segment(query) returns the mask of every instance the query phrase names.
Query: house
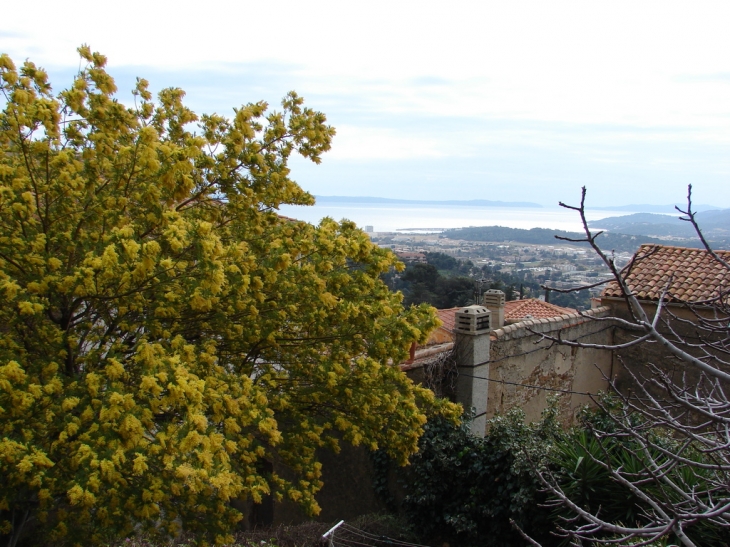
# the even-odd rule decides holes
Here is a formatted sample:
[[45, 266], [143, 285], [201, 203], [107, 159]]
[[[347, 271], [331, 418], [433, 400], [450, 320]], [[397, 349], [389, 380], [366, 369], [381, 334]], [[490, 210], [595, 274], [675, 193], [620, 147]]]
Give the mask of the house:
[[[632, 293], [637, 297], [648, 315], [653, 315], [660, 298], [669, 309], [683, 317], [690, 318], [694, 317], [703, 310], [708, 311], [720, 300], [727, 304], [730, 287], [730, 270], [714, 258], [704, 249], [645, 244], [641, 246], [623, 270], [625, 280]], [[618, 316], [623, 317], [630, 313], [621, 288], [614, 280], [607, 285], [601, 296], [601, 304], [610, 307]], [[730, 251], [715, 251], [721, 259], [730, 262]]]
[[[537, 420], [546, 406], [549, 395], [560, 395], [559, 405], [565, 422], [570, 423], [578, 409], [591, 401], [588, 395], [608, 388], [607, 378], [611, 377], [613, 364], [611, 352], [585, 348], [572, 348], [555, 344], [542, 338], [543, 333], [568, 339], [578, 338], [591, 343], [607, 343], [604, 325], [591, 319], [607, 315], [608, 309], [602, 306], [584, 313], [534, 299], [506, 302], [503, 291], [489, 290], [483, 295], [482, 305], [436, 310], [442, 324], [424, 345], [412, 348], [411, 358], [400, 366], [413, 380], [431, 386], [434, 366], [443, 369], [450, 361], [457, 369], [450, 373], [455, 378], [452, 396], [466, 407], [475, 407], [477, 414], [472, 430], [477, 434], [483, 434], [487, 419], [514, 408], [521, 408], [529, 421]], [[472, 317], [482, 323], [465, 328]]]
[[505, 304], [504, 314], [505, 318], [505, 324], [512, 324], [531, 319], [547, 319], [568, 314], [577, 314], [578, 310], [571, 308], [562, 307], [534, 298], [508, 301]]
[[[650, 321], [654, 318], [661, 302], [662, 312], [657, 323], [657, 330], [664, 335], [677, 347], [690, 354], [704, 356], [706, 361], [724, 368], [727, 358], [721, 343], [714, 349], [707, 345], [708, 341], [716, 341], [727, 337], [727, 323], [730, 288], [730, 270], [704, 249], [657, 245], [642, 245], [622, 271], [626, 283]], [[622, 367], [618, 369], [617, 380], [619, 388], [629, 387], [636, 382], [636, 377], [653, 377], [655, 372], [648, 368], [649, 364], [658, 366], [675, 382], [685, 384], [699, 380], [699, 371], [692, 367], [688, 369], [684, 363], [668, 353], [661, 344], [649, 343], [629, 347], [615, 351], [615, 358], [630, 365], [634, 375], [629, 375]], [[614, 281], [607, 285], [601, 296], [601, 305], [610, 309], [612, 317], [632, 321], [632, 312], [619, 284]], [[628, 344], [642, 333], [616, 327], [614, 334], [614, 344]], [[715, 252], [722, 261], [730, 262], [730, 251], [719, 250]], [[723, 354], [718, 362], [712, 355]]]
[[[488, 290], [479, 305], [437, 311], [442, 324], [425, 345], [413, 348], [411, 359], [400, 366], [414, 381], [429, 385], [429, 377], [440, 371], [453, 385], [453, 396], [465, 405], [477, 409], [471, 432], [477, 435], [485, 434], [486, 419], [515, 408], [523, 409], [527, 421], [538, 420], [549, 396], [557, 396], [561, 417], [565, 423], [571, 423], [579, 409], [592, 402], [590, 395], [609, 388], [609, 380], [632, 381], [623, 368], [622, 361], [641, 363], [648, 359], [665, 360], [656, 344], [641, 344], [627, 350], [613, 350], [599, 346], [623, 344], [637, 334], [621, 329], [621, 322], [611, 319], [626, 317], [629, 312], [618, 283], [609, 283], [590, 311], [581, 312], [534, 300], [505, 302], [502, 291]], [[715, 318], [712, 300], [728, 303], [730, 273], [704, 250], [652, 245], [643, 245], [623, 271], [629, 286], [650, 316], [661, 298], [672, 316], [696, 321], [704, 315]], [[365, 450], [344, 446], [342, 455], [325, 467], [323, 506], [334, 509], [323, 518], [333, 520], [347, 508], [354, 514], [378, 510], [377, 499], [371, 491], [371, 462]], [[555, 343], [549, 338], [580, 341], [599, 347], [571, 347]], [[347, 499], [336, 489], [343, 485], [349, 493], [356, 492], [355, 499]], [[730, 263], [730, 251], [718, 251], [720, 257]], [[685, 327], [693, 331], [693, 324], [689, 321]]]
[[[568, 314], [577, 314], [579, 310], [562, 307], [533, 298], [524, 299], [504, 302], [503, 311], [504, 317], [502, 323], [508, 325], [532, 319], [546, 319], [558, 317]], [[454, 314], [462, 308], [456, 308], [440, 309], [436, 310], [437, 315], [442, 324], [431, 335], [425, 345], [443, 344], [454, 340], [454, 327], [455, 321]], [[499, 314], [499, 306], [492, 306], [494, 313]], [[501, 293], [503, 291], [495, 291]]]
[[[437, 311], [442, 324], [422, 347], [413, 347], [411, 359], [402, 366], [415, 381], [422, 381], [433, 362], [444, 363], [444, 353], [457, 351], [459, 344], [474, 346], [472, 338], [484, 338], [480, 347], [466, 352], [479, 353], [479, 358], [457, 356], [459, 370], [473, 378], [475, 385], [456, 385], [455, 397], [469, 407], [480, 392], [486, 395], [482, 412], [487, 418], [514, 408], [523, 408], [528, 420], [538, 419], [550, 393], [558, 395], [563, 419], [568, 424], [579, 406], [590, 402], [590, 395], [609, 388], [609, 380], [615, 380], [620, 389], [636, 381], [623, 365], [630, 364], [633, 371], [646, 371], [646, 363], [658, 363], [671, 374], [697, 376], [696, 371], [677, 366], [679, 362], [667, 354], [661, 344], [629, 344], [644, 332], [624, 328], [620, 320], [631, 320], [632, 316], [619, 284], [614, 281], [608, 284], [590, 311], [582, 312], [533, 299], [505, 302], [503, 292], [487, 290], [480, 305], [489, 312], [489, 329], [476, 335], [459, 331], [458, 316], [467, 312], [465, 307]], [[656, 245], [642, 245], [622, 271], [626, 282], [649, 318], [653, 318], [661, 299], [663, 312], [657, 328], [687, 352], [696, 354], [701, 328], [726, 319], [728, 314], [718, 317], [718, 303], [730, 306], [730, 270], [704, 249]], [[584, 342], [595, 347], [572, 347], [554, 343], [558, 339]], [[718, 251], [717, 256], [730, 263], [730, 251]], [[718, 335], [726, 335], [726, 323], [722, 323]], [[467, 367], [480, 367], [478, 373]]]
[[425, 254], [421, 252], [396, 251], [398, 258], [405, 262], [412, 263], [427, 263], [427, 258]]

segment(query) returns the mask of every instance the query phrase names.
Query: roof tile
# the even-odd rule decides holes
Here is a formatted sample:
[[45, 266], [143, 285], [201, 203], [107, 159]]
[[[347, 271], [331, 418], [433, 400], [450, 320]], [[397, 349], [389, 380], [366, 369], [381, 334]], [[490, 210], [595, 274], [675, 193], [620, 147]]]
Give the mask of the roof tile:
[[[509, 301], [505, 303], [505, 321], [510, 322], [520, 321], [528, 317], [538, 320], [559, 317], [568, 314], [574, 314], [578, 312], [575, 309], [562, 307], [536, 299], [524, 299], [522, 300]], [[455, 312], [462, 308], [457, 307], [446, 309], [437, 309], [437, 315], [443, 324], [442, 327], [449, 332], [453, 332], [455, 321]]]
[[455, 323], [455, 312], [461, 308], [455, 307], [456, 308], [442, 309], [437, 309], [436, 312], [438, 317], [441, 321], [443, 323], [442, 327], [449, 332], [453, 332], [454, 327]]
[[[724, 291], [730, 290], [730, 271], [712, 257], [706, 250], [690, 248], [646, 244], [641, 246], [628, 265], [622, 270], [629, 287], [639, 299], [658, 300], [667, 287], [666, 302], [705, 302], [717, 297]], [[604, 297], [623, 297], [622, 292], [617, 282], [613, 281], [607, 285], [603, 292]], [[723, 260], [730, 261], [730, 251], [715, 251]]]
[[567, 314], [573, 314], [578, 312], [575, 309], [562, 307], [536, 299], [535, 298], [521, 300], [509, 301], [505, 303], [505, 321], [512, 321], [521, 320], [529, 316], [535, 319], [545, 319], [557, 317]]

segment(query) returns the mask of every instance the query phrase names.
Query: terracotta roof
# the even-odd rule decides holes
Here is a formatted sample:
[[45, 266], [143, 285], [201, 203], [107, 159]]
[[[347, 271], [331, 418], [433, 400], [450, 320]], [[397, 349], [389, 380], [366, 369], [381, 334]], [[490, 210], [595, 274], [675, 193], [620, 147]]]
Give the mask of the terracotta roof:
[[423, 252], [400, 251], [396, 251], [395, 254], [400, 258], [407, 260], [426, 260], [426, 256]]
[[[515, 322], [530, 316], [535, 319], [541, 319], [557, 317], [567, 314], [577, 313], [576, 309], [562, 307], [536, 299], [522, 299], [524, 300], [509, 301], [505, 303], [505, 321]], [[441, 327], [449, 332], [453, 332], [455, 320], [455, 312], [461, 308], [457, 307], [448, 309], [436, 309], [437, 315], [443, 324]]]
[[437, 309], [436, 311], [438, 318], [443, 322], [442, 328], [449, 332], [453, 332], [455, 321], [455, 312], [461, 308], [456, 307], [455, 308], [445, 309]]
[[505, 302], [505, 321], [512, 321], [521, 320], [529, 316], [535, 319], [544, 319], [556, 317], [567, 314], [573, 314], [578, 312], [575, 309], [562, 307], [536, 299], [532, 298]]
[[[730, 287], [730, 271], [718, 262], [705, 249], [699, 249], [645, 244], [641, 246], [630, 262], [622, 271], [631, 290], [642, 300], [658, 300], [666, 286], [670, 283], [665, 301], [672, 302], [702, 302], [717, 297], [720, 291], [727, 291]], [[608, 284], [601, 295], [609, 297], [622, 297], [622, 292], [615, 281]], [[723, 260], [730, 261], [730, 251], [715, 251]]]

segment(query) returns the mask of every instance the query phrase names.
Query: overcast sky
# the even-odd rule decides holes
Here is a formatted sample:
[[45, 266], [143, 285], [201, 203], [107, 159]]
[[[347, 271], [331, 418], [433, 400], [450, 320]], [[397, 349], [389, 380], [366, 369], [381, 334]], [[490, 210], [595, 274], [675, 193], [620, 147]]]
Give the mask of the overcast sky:
[[119, 98], [127, 101], [136, 75], [149, 79], [154, 90], [173, 85], [187, 90], [187, 103], [198, 112], [230, 113], [233, 106], [264, 99], [274, 106], [293, 88], [338, 129], [333, 148], [318, 166], [296, 161], [293, 177], [312, 194], [432, 199], [488, 199], [555, 204], [558, 200], [575, 201], [583, 184], [593, 205], [683, 202], [688, 182], [694, 185], [697, 202], [730, 207], [730, 2], [616, 1], [606, 2], [432, 1], [229, 1], [122, 2], [38, 1], [4, 4], [0, 21], [0, 50], [19, 62], [27, 57], [48, 69], [56, 90], [67, 86], [79, 64], [75, 48], [84, 42], [109, 57], [109, 70], [119, 83]]

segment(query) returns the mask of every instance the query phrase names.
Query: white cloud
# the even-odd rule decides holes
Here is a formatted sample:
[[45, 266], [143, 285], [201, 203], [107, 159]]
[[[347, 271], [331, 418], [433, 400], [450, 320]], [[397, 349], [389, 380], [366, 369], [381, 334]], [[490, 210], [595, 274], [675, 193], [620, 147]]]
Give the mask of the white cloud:
[[334, 141], [332, 150], [328, 155], [328, 159], [337, 160], [388, 160], [422, 158], [436, 158], [455, 157], [463, 154], [456, 146], [444, 146], [444, 142], [435, 135], [419, 135], [412, 132], [399, 131], [395, 129], [343, 125], [337, 127], [337, 134]]
[[[717, 113], [730, 114], [725, 82], [678, 81], [682, 77], [730, 72], [730, 36], [725, 27], [730, 15], [730, 4], [723, 2], [616, 1], [608, 3], [569, 1], [537, 2], [458, 1], [453, 3], [373, 0], [365, 4], [327, 0], [258, 2], [225, 0], [167, 2], [150, 0], [140, 9], [120, 9], [118, 4], [79, 0], [68, 3], [40, 0], [34, 2], [34, 17], [28, 17], [27, 6], [17, 2], [3, 7], [2, 49], [22, 59], [30, 55], [44, 64], [75, 65], [74, 48], [85, 41], [109, 56], [112, 67], [131, 64], [190, 70], [250, 62], [286, 62], [300, 67], [296, 77], [325, 83], [334, 91], [369, 88], [378, 107], [388, 110], [589, 123], [629, 123], [639, 125], [718, 124]], [[440, 78], [442, 85], [422, 85], [422, 78]]]
[[[226, 112], [240, 102], [264, 98], [273, 101], [290, 89], [297, 89], [314, 108], [324, 110], [338, 131], [333, 150], [324, 160], [339, 165], [350, 162], [382, 172], [398, 161], [436, 159], [454, 166], [422, 177], [459, 178], [464, 157], [483, 159], [488, 172], [497, 163], [516, 189], [523, 180], [537, 180], [535, 173], [557, 186], [561, 178], [610, 179], [605, 167], [622, 166], [610, 176], [659, 188], [670, 168], [677, 186], [706, 179], [721, 193], [727, 172], [726, 153], [730, 138], [730, 35], [726, 28], [730, 15], [730, 2], [615, 0], [611, 2], [474, 0], [453, 2], [373, 0], [358, 3], [333, 0], [206, 1], [148, 1], [134, 9], [92, 0], [35, 0], [31, 17], [25, 4], [17, 2], [4, 6], [0, 27], [0, 49], [19, 61], [28, 57], [48, 67], [77, 67], [75, 48], [84, 41], [110, 58], [110, 72], [133, 66], [144, 76], [147, 68], [181, 75], [197, 110]], [[402, 173], [387, 184], [409, 184]]]

